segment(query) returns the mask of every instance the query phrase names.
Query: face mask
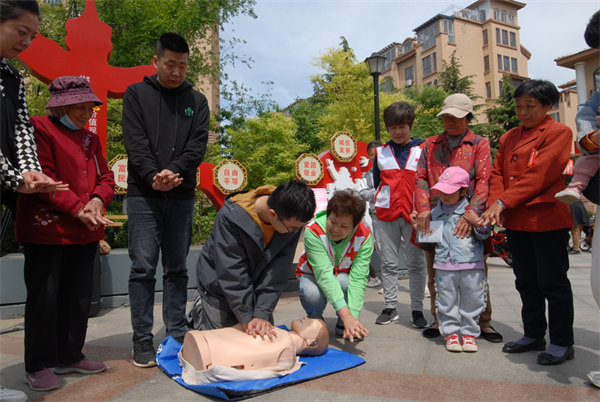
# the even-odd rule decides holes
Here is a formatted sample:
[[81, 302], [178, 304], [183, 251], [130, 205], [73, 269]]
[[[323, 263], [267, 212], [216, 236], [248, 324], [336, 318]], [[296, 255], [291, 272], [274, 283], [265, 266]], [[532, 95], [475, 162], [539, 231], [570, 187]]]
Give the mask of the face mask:
[[71, 120], [67, 114], [65, 114], [60, 118], [60, 122], [69, 129], [74, 131], [79, 129]]

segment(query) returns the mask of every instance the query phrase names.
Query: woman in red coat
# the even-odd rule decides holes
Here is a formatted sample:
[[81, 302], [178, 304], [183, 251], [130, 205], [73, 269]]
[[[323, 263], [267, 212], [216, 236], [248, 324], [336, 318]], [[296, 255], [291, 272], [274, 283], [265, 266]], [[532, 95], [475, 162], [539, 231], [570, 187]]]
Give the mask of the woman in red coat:
[[45, 391], [58, 388], [57, 375], [74, 372], [91, 374], [103, 371], [106, 367], [103, 363], [90, 361], [82, 353], [86, 335], [92, 286], [92, 274], [99, 241], [104, 237], [104, 226], [112, 223], [103, 216], [103, 208], [112, 200], [115, 184], [112, 171], [108, 168], [98, 136], [84, 128], [94, 112], [94, 107], [102, 104], [92, 91], [87, 81], [80, 77], [59, 77], [49, 85], [50, 99], [47, 105], [49, 115], [32, 117], [31, 121], [34, 128], [39, 160], [44, 174], [57, 181], [69, 184], [69, 190], [49, 194], [21, 195], [18, 201], [15, 231], [17, 239], [23, 243], [25, 260], [24, 272], [27, 295], [25, 311], [25, 357], [26, 381], [34, 391]]
[[[489, 208], [482, 216], [484, 223], [500, 224], [507, 228], [508, 240], [514, 261], [515, 284], [522, 301], [522, 317], [524, 328], [524, 336], [503, 346], [504, 353], [519, 353], [533, 350], [546, 351], [538, 355], [537, 363], [543, 365], [558, 364], [574, 357], [573, 341], [573, 296], [567, 273], [569, 266], [567, 247], [569, 228], [573, 227], [569, 206], [554, 199], [554, 194], [564, 188], [563, 171], [569, 159], [573, 139], [571, 130], [565, 125], [555, 121], [545, 113], [559, 100], [559, 94], [555, 86], [547, 81], [531, 80], [521, 84], [515, 91], [516, 114], [523, 125], [510, 130], [502, 136], [490, 180]], [[546, 349], [545, 333], [548, 326], [551, 344]], [[549, 326], [546, 321], [545, 306], [547, 300], [548, 306]]]

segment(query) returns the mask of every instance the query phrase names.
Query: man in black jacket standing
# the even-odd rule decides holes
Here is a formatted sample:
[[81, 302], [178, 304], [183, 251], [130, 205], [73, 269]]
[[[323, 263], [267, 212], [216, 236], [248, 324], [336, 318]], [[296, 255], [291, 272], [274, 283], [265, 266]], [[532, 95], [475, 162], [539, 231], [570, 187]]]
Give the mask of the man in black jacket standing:
[[197, 169], [205, 154], [208, 135], [209, 109], [205, 96], [194, 90], [185, 78], [188, 66], [189, 48], [184, 38], [174, 33], [165, 33], [158, 40], [153, 61], [158, 73], [128, 87], [123, 99], [122, 125], [124, 142], [128, 156], [128, 189], [127, 198], [129, 254], [132, 262], [129, 284], [129, 294], [133, 332], [133, 352], [134, 364], [139, 367], [156, 366], [152, 332], [156, 268], [160, 250], [162, 254], [163, 278], [163, 319], [167, 335], [182, 340], [186, 330], [185, 315], [188, 281], [186, 259], [191, 241], [193, 212]]

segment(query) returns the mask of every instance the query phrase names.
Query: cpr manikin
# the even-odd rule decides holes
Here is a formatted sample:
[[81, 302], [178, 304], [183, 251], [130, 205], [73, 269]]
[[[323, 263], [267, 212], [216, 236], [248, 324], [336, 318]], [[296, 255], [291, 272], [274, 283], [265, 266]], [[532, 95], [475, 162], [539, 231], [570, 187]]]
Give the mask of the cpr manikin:
[[325, 323], [319, 319], [305, 318], [291, 322], [291, 331], [275, 328], [277, 335], [271, 339], [251, 336], [247, 334], [241, 324], [231, 327], [203, 331], [193, 330], [186, 333], [183, 345], [178, 355], [182, 371], [182, 379], [189, 385], [226, 381], [238, 381], [270, 378], [289, 374], [299, 369], [301, 364], [297, 355], [315, 356], [323, 354], [328, 347], [329, 335]]

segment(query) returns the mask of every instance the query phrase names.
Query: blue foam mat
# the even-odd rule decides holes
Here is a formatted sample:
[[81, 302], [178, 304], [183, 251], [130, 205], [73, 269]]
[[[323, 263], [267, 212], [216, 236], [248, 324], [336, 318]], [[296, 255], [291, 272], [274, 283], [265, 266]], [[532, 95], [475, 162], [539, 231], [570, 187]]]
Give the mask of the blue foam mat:
[[181, 385], [193, 391], [227, 400], [237, 400], [246, 398], [287, 386], [351, 368], [366, 363], [363, 359], [350, 353], [334, 349], [328, 348], [325, 354], [318, 356], [302, 356], [299, 360], [305, 363], [300, 369], [290, 374], [280, 377], [262, 380], [239, 381], [197, 385], [191, 385], [184, 382], [181, 378], [181, 369], [177, 355], [181, 346], [173, 337], [167, 337], [160, 345], [157, 354], [157, 363], [160, 369], [172, 379]]

